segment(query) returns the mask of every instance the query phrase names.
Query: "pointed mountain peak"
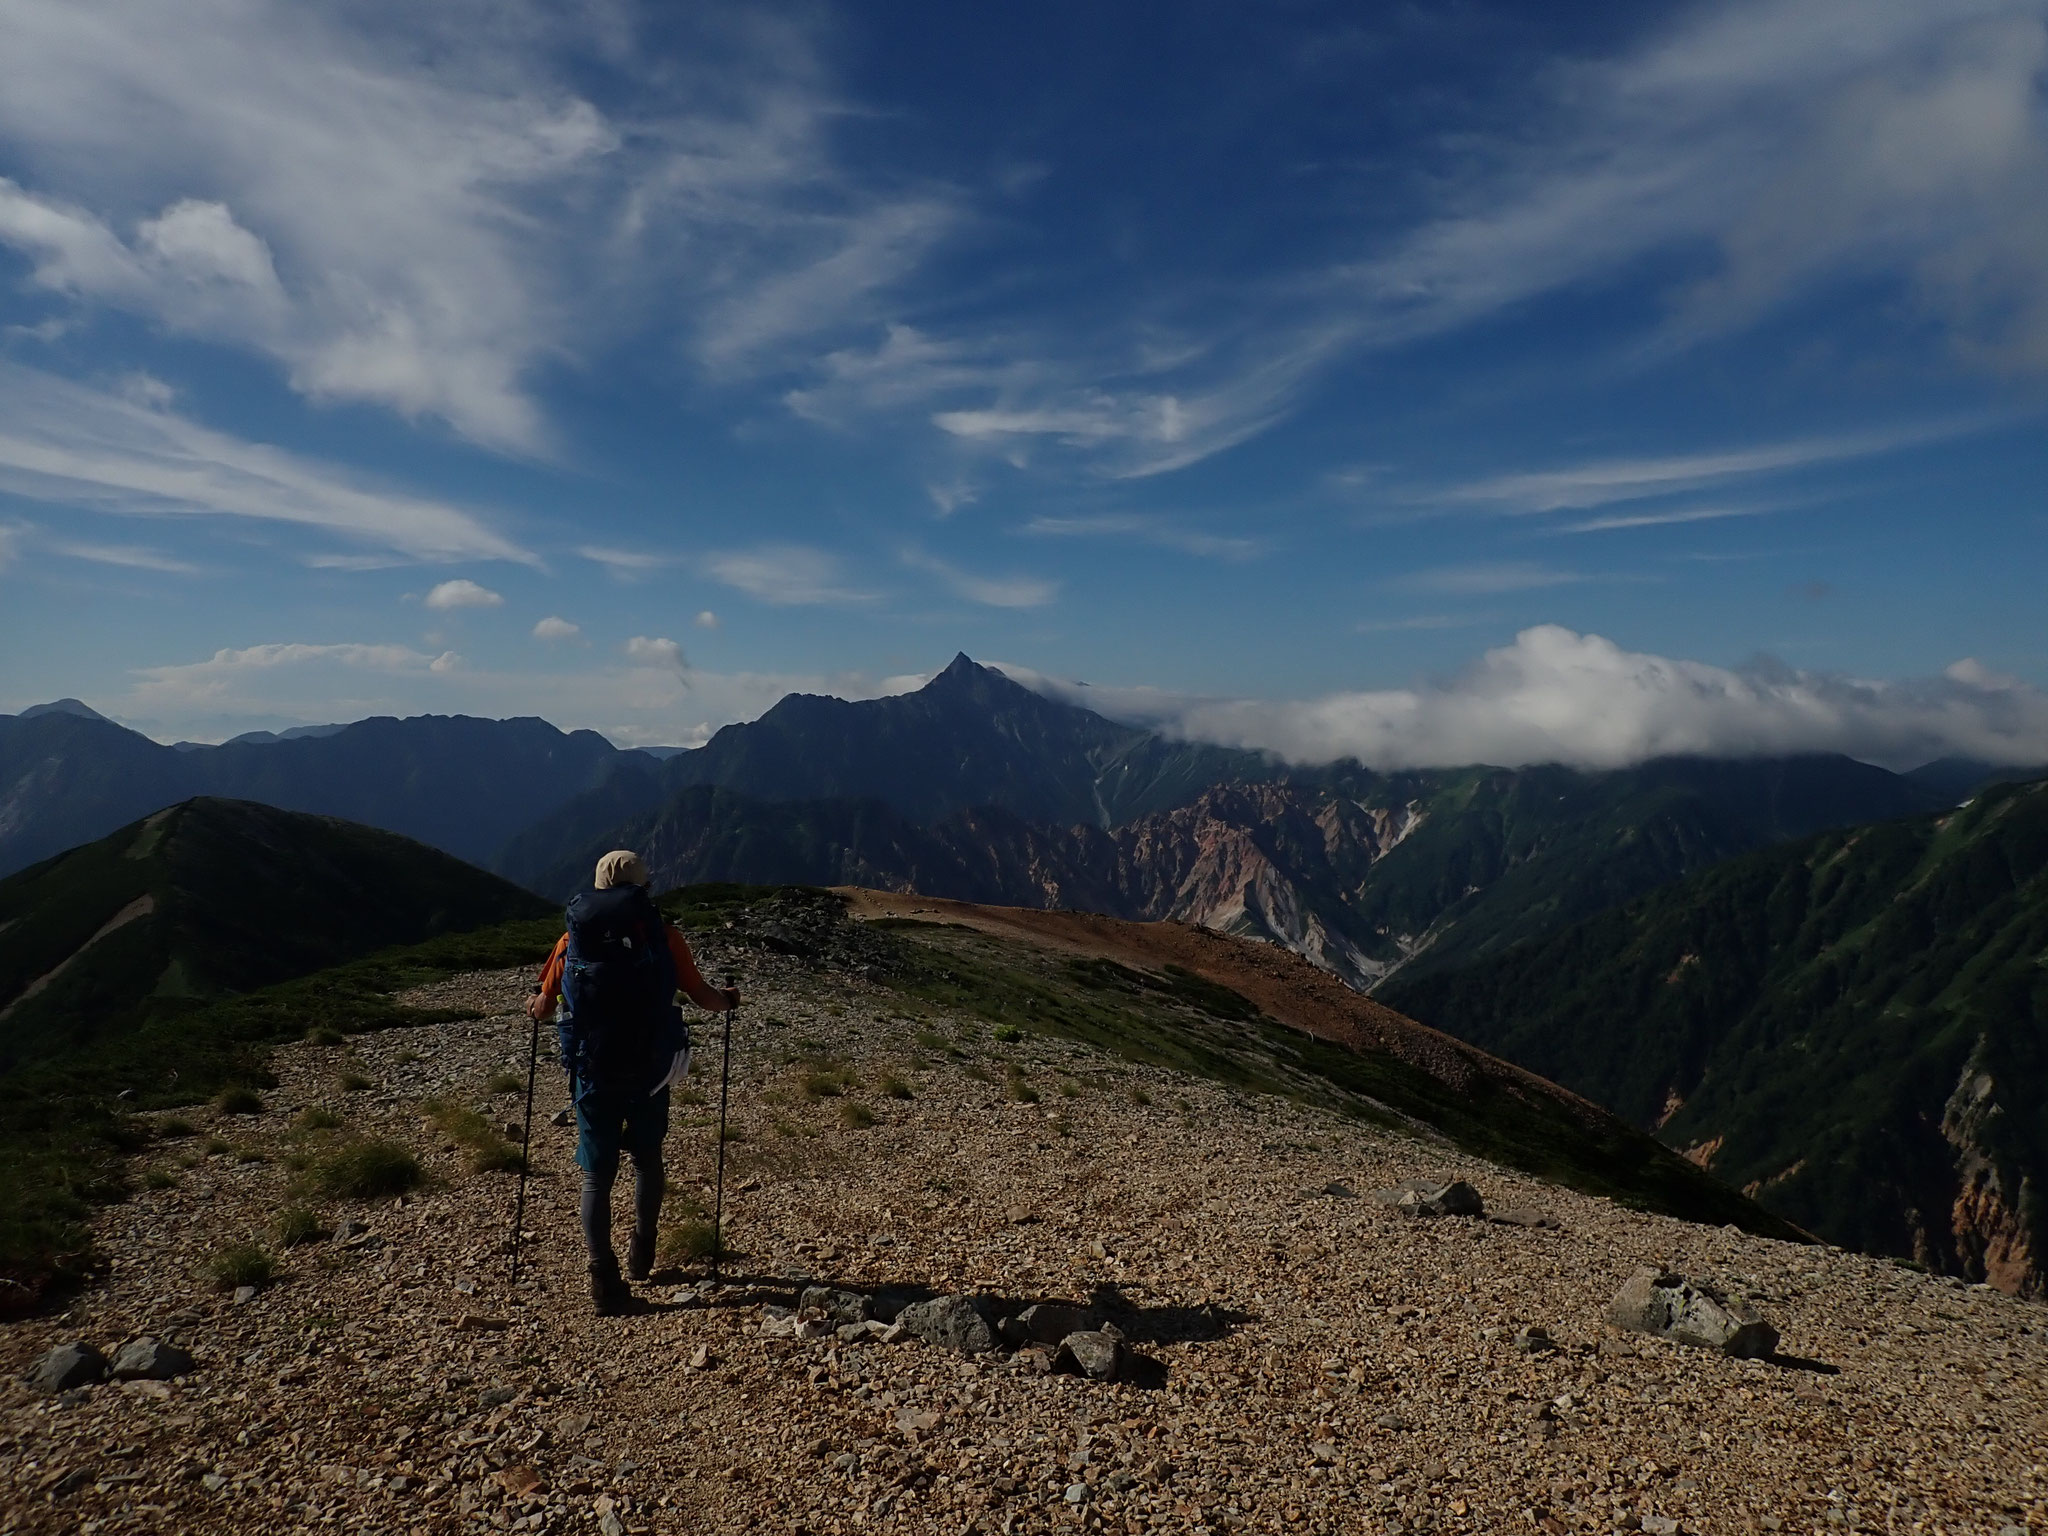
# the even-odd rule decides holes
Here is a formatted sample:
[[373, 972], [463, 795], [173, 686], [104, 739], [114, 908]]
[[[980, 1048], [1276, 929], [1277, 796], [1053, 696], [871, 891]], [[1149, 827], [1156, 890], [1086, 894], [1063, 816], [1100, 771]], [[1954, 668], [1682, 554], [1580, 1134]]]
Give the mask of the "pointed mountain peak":
[[1007, 681], [1000, 672], [975, 662], [963, 652], [959, 652], [944, 669], [933, 677], [927, 688], [945, 691], [955, 691], [995, 681]]

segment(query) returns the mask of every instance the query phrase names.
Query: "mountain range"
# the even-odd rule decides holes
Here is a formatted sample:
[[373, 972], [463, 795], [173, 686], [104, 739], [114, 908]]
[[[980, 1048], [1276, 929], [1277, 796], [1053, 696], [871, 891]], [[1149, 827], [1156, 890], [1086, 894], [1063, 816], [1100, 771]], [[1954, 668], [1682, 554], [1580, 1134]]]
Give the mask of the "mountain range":
[[225, 795], [355, 820], [415, 837], [558, 900], [581, 886], [602, 851], [647, 843], [663, 884], [719, 879], [860, 883], [1005, 904], [1073, 906], [1136, 919], [1172, 918], [1284, 944], [1359, 987], [1479, 958], [1739, 853], [1827, 828], [1906, 815], [1952, 802], [1954, 764], [1932, 785], [1838, 756], [1753, 760], [1666, 759], [1611, 772], [1476, 767], [1380, 774], [1352, 762], [1300, 768], [1260, 754], [1174, 740], [1043, 696], [962, 655], [916, 693], [856, 702], [792, 694], [756, 721], [724, 727], [703, 747], [659, 758], [534, 720], [374, 719], [278, 739], [178, 751], [66, 706], [0, 720], [0, 872], [195, 794]]
[[1458, 972], [1398, 980], [1381, 994], [1397, 1008], [1587, 1095], [1668, 1142], [1779, 1213], [1845, 1246], [1908, 1256], [1927, 1266], [2036, 1296], [2048, 1289], [2048, 781], [1992, 787], [1956, 811], [1840, 831], [1759, 851]]

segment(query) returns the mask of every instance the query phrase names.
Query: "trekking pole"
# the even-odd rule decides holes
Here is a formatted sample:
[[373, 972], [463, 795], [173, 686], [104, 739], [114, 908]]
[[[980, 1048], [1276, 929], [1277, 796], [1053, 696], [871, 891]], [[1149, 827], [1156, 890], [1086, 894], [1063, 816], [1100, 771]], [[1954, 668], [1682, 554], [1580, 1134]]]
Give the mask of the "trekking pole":
[[519, 1269], [519, 1257], [532, 1143], [532, 1123], [540, 1028], [540, 1019], [536, 1016], [532, 1021], [528, 1078], [527, 1082], [518, 1192], [511, 1248], [510, 1285], [516, 1287]]
[[[723, 1011], [723, 1052], [716, 1165], [716, 1186], [711, 1278], [714, 1284], [719, 1282], [723, 1251], [722, 1211], [730, 1064], [732, 1006]], [[733, 990], [732, 978], [727, 976], [727, 990]]]

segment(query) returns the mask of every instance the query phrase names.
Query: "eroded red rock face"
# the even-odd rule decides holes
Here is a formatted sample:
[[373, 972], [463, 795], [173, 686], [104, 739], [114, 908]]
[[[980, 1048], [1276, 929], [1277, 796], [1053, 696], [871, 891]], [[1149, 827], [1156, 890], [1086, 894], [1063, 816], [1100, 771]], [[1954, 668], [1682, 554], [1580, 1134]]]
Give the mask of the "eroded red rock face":
[[1954, 1265], [1964, 1274], [2013, 1295], [2036, 1299], [2044, 1294], [2044, 1278], [2036, 1237], [2022, 1216], [2024, 1203], [2010, 1173], [2002, 1168], [1989, 1147], [1986, 1129], [2007, 1111], [1999, 1100], [1999, 1083], [1973, 1053], [1945, 1107], [1941, 1132], [1955, 1153], [1956, 1192], [1950, 1209], [1949, 1236]]

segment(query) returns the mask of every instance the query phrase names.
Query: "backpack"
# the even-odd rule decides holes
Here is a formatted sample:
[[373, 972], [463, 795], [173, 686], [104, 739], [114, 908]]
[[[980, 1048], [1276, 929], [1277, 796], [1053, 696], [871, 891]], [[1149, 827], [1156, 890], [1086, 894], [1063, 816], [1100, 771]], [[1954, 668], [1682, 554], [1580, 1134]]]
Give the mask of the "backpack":
[[568, 940], [562, 992], [569, 1016], [562, 1028], [563, 1060], [581, 1089], [610, 1094], [649, 1094], [664, 1085], [677, 1051], [683, 1048], [681, 1014], [675, 1003], [677, 978], [662, 917], [645, 887], [628, 885], [580, 893], [566, 908]]

